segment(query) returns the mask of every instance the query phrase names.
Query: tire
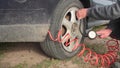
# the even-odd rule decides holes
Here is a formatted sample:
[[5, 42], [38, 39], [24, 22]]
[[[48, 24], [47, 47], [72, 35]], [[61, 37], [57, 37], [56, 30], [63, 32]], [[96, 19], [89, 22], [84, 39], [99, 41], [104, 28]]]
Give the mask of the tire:
[[[76, 15], [75, 17], [75, 12], [79, 9], [83, 7], [79, 0], [61, 0], [57, 6], [52, 17], [51, 23], [50, 30], [51, 33], [54, 38], [57, 36], [59, 30], [62, 28], [62, 32], [63, 30], [61, 37], [61, 38], [65, 36], [68, 33], [72, 34], [73, 37], [72, 38], [72, 39], [70, 38], [69, 40], [72, 40], [74, 38], [78, 38], [79, 39], [79, 43], [82, 43], [84, 39], [84, 38], [81, 33], [81, 31], [84, 35], [85, 31], [84, 33], [85, 29], [85, 20], [77, 20]], [[53, 58], [62, 59], [64, 59], [72, 57], [76, 55], [81, 49], [81, 47], [79, 47], [73, 51], [74, 50], [72, 50], [75, 45], [73, 43], [68, 46], [64, 46], [66, 45], [63, 43], [67, 43], [65, 41], [61, 43], [52, 41], [49, 36], [48, 34], [45, 40], [41, 45], [42, 50], [49, 56]], [[66, 24], [66, 22], [68, 23], [70, 24]]]

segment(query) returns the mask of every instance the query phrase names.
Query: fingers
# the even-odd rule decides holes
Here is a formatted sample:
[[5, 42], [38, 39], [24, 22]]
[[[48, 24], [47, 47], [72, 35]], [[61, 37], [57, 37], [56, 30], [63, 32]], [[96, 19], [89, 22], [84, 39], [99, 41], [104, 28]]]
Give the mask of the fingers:
[[77, 11], [76, 14], [77, 18], [80, 19], [79, 11]]
[[78, 19], [82, 19], [86, 17], [87, 15], [87, 9], [82, 9], [78, 10], [76, 14]]
[[100, 35], [99, 37], [102, 38], [106, 38], [108, 36], [104, 35]]
[[82, 16], [83, 13], [82, 10], [83, 9], [77, 11], [77, 17], [79, 20], [82, 19], [83, 14]]
[[106, 36], [103, 30], [98, 31], [96, 32], [99, 38], [105, 38]]
[[106, 38], [111, 34], [112, 30], [108, 29], [104, 29], [96, 32], [97, 34], [97, 36], [98, 34], [100, 38]]
[[82, 19], [82, 15], [83, 17], [82, 13], [83, 14], [80, 9], [78, 12], [77, 10], [77, 17], [79, 20]]
[[104, 32], [100, 31], [95, 32], [98, 34], [96, 35], [99, 35], [104, 34], [102, 33]]

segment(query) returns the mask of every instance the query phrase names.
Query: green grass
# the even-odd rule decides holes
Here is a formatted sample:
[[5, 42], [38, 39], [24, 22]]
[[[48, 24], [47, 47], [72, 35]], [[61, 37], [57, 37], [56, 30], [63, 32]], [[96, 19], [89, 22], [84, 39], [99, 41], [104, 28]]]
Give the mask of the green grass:
[[15, 67], [9, 67], [12, 68], [28, 68], [28, 65], [24, 62], [22, 63], [21, 63], [17, 65], [13, 66]]
[[42, 62], [38, 64], [32, 66], [32, 68], [51, 68], [53, 66], [56, 68], [58, 63], [60, 62], [60, 60], [54, 59], [47, 59]]

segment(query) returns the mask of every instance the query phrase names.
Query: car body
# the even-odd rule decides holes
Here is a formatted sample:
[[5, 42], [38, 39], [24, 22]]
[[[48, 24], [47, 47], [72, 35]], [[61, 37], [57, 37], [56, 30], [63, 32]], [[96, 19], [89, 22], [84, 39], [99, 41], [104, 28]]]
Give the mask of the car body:
[[[41, 42], [45, 41], [45, 39], [49, 37], [48, 33], [49, 29], [51, 31], [55, 31], [51, 33], [57, 33], [59, 28], [61, 28], [58, 26], [60, 26], [64, 28], [64, 29], [66, 29], [69, 28], [69, 25], [65, 28], [64, 27], [65, 23], [64, 22], [64, 20], [62, 20], [62, 16], [63, 17], [71, 16], [69, 17], [68, 18], [68, 19], [72, 18], [72, 16], [75, 16], [75, 10], [76, 11], [81, 8], [85, 7], [86, 8], [97, 6], [100, 7], [98, 6], [108, 5], [112, 4], [116, 2], [116, 0], [0, 0], [0, 42]], [[72, 50], [73, 46], [70, 43], [68, 47], [64, 46], [59, 47], [54, 45], [60, 45], [57, 43], [55, 43], [51, 41], [52, 40], [48, 40], [42, 45], [46, 45], [47, 46], [42, 46], [42, 48], [45, 52], [46, 53], [50, 56], [56, 58], [62, 59], [74, 56], [76, 54], [77, 54], [80, 49], [80, 48], [73, 52]], [[93, 20], [93, 18], [91, 22], [91, 18], [88, 19], [88, 24], [85, 25], [85, 26], [90, 28], [91, 27], [103, 24], [106, 24], [102, 22], [104, 21]], [[74, 24], [70, 25], [73, 27], [73, 33], [71, 33], [71, 34], [75, 35], [74, 30], [77, 29], [80, 31], [82, 31], [77, 28], [74, 28], [78, 23], [75, 24], [75, 21]], [[81, 37], [79, 41], [83, 40], [82, 39], [82, 35], [78, 35]], [[62, 26], [60, 25], [61, 22], [63, 22], [62, 24], [63, 24]], [[60, 49], [58, 48], [61, 48], [60, 51], [56, 51]], [[64, 45], [65, 43], [65, 42], [61, 44]], [[51, 34], [55, 36], [56, 34]], [[74, 36], [72, 37], [76, 38]], [[87, 30], [82, 30], [85, 31]], [[73, 11], [74, 13], [72, 13]], [[73, 19], [75, 19], [74, 17]], [[80, 22], [79, 20], [78, 22]], [[71, 23], [70, 21], [69, 23]], [[50, 43], [52, 42], [52, 44]], [[73, 7], [70, 7], [71, 6]], [[77, 22], [77, 19], [76, 20]]]
[[[43, 41], [45, 38], [48, 30], [50, 26], [50, 22], [52, 14], [54, 11], [56, 7], [60, 0], [47, 0], [49, 1], [42, 0], [38, 0], [32, 1], [34, 0], [0, 0], [0, 42], [25, 42], [29, 41], [32, 42], [36, 42]], [[93, 6], [104, 5], [108, 5], [114, 3], [113, 0], [88, 0], [90, 1], [86, 0], [81, 0], [81, 1], [85, 7], [89, 8], [91, 4], [92, 8]], [[90, 25], [88, 26], [92, 26], [94, 24], [98, 24], [96, 23], [92, 23], [95, 21], [90, 21]], [[97, 20], [96, 22], [98, 22]], [[107, 2], [109, 3], [106, 3]]]
[[[43, 0], [34, 0], [36, 1], [32, 0], [0, 0], [0, 23], [1, 21], [0, 26], [0, 42], [20, 42], [31, 41], [35, 42], [42, 41], [44, 40], [48, 30], [50, 26], [50, 18], [52, 15], [52, 13], [59, 0], [51, 0], [47, 1]], [[21, 2], [24, 1], [26, 2]]]

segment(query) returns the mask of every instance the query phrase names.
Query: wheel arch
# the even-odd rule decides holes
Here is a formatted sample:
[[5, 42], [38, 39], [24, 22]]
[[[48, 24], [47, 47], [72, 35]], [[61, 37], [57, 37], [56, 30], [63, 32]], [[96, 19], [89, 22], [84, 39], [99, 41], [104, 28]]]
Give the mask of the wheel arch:
[[83, 4], [84, 8], [89, 8], [90, 6], [90, 0], [78, 0]]

